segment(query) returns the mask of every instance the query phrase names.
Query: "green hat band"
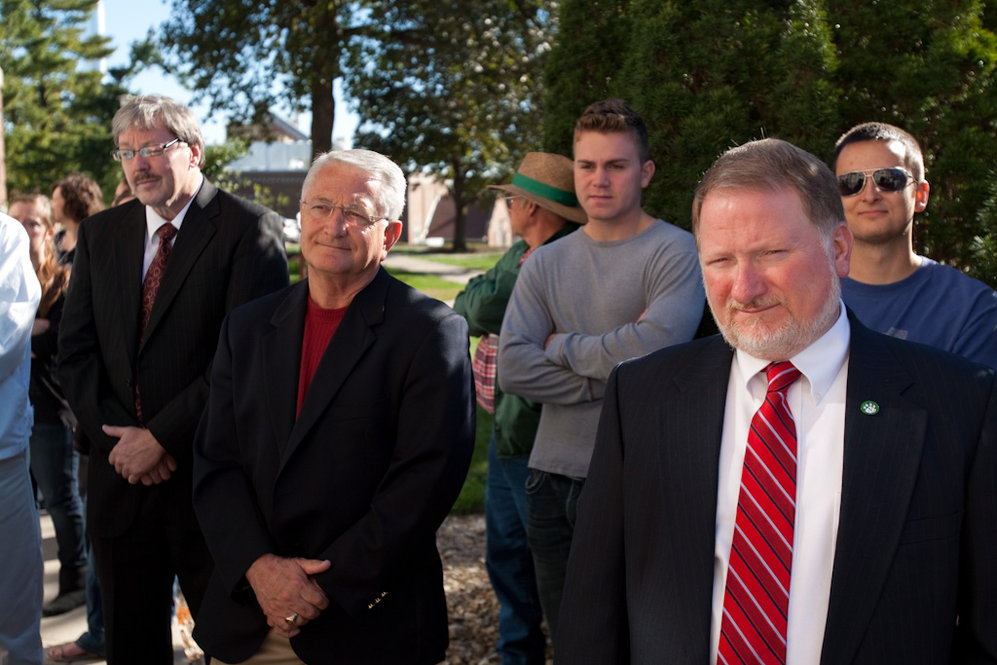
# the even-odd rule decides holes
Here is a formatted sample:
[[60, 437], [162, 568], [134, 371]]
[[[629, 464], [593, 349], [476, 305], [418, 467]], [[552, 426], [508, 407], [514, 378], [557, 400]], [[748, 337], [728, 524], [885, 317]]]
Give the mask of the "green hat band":
[[513, 178], [511, 184], [519, 187], [528, 192], [542, 197], [559, 204], [571, 207], [578, 207], [578, 202], [577, 197], [572, 193], [541, 182], [518, 173], [516, 173]]

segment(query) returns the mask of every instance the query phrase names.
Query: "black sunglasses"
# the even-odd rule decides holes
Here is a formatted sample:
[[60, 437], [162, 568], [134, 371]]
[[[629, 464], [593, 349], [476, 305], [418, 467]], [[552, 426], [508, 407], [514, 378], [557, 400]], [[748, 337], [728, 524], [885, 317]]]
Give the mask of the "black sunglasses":
[[853, 171], [837, 176], [839, 193], [843, 196], [852, 196], [860, 193], [864, 188], [867, 176], [871, 174], [873, 182], [878, 189], [885, 192], [896, 192], [905, 188], [912, 180], [911, 174], [905, 170], [897, 167], [892, 167], [866, 171]]

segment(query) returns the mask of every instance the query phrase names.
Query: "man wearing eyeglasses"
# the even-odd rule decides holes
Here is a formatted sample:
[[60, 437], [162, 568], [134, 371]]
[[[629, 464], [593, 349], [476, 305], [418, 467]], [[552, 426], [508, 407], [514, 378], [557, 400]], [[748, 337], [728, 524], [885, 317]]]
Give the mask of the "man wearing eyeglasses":
[[832, 162], [849, 228], [855, 239], [849, 276], [841, 280], [844, 301], [863, 323], [879, 332], [945, 349], [991, 367], [997, 367], [997, 296], [991, 288], [953, 268], [914, 253], [912, 235], [914, 214], [924, 211], [930, 194], [920, 145], [908, 132], [886, 123], [869, 122], [853, 127], [837, 141]]
[[216, 663], [430, 665], [443, 661], [448, 643], [447, 613], [435, 533], [460, 491], [469, 465], [474, 439], [474, 403], [466, 321], [450, 308], [391, 277], [380, 265], [401, 233], [406, 187], [403, 171], [387, 157], [368, 150], [346, 150], [319, 155], [304, 180], [301, 204], [301, 253], [308, 266], [308, 279], [232, 312], [223, 326], [213, 364], [210, 399], [195, 441], [194, 505], [216, 565], [193, 635]]
[[500, 606], [496, 650], [503, 665], [543, 665], [546, 659], [546, 640], [541, 627], [542, 613], [527, 536], [526, 480], [529, 474], [528, 464], [543, 405], [502, 391], [496, 381], [495, 362], [500, 330], [509, 299], [522, 265], [534, 251], [577, 230], [587, 219], [575, 195], [572, 160], [557, 154], [532, 151], [526, 155], [509, 184], [488, 186], [505, 194], [511, 230], [519, 239], [486, 274], [473, 278], [455, 300], [454, 309], [468, 320], [470, 334], [482, 336], [475, 353], [474, 370], [478, 402], [495, 417], [490, 438], [485, 499], [486, 540], [486, 568]]
[[108, 663], [173, 663], [170, 622], [173, 579], [175, 574], [192, 609], [199, 608], [212, 564], [192, 510], [192, 438], [208, 395], [208, 374], [222, 319], [235, 306], [285, 286], [289, 280], [278, 215], [220, 190], [201, 175], [205, 151], [199, 124], [191, 110], [165, 97], [143, 96], [128, 101], [114, 116], [112, 128], [116, 146], [112, 153], [137, 199], [83, 220], [78, 233], [75, 260], [60, 331], [60, 376], [67, 397], [90, 443], [88, 527], [92, 539], [104, 605]]

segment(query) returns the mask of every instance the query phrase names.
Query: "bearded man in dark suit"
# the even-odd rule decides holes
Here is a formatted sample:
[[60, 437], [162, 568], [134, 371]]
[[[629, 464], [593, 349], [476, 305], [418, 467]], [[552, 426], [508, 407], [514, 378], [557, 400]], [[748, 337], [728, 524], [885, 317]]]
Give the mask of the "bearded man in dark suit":
[[193, 435], [207, 399], [210, 363], [223, 318], [233, 307], [287, 285], [288, 275], [278, 214], [220, 190], [202, 176], [204, 148], [199, 122], [190, 110], [166, 97], [142, 96], [126, 102], [113, 118], [114, 152], [137, 200], [94, 215], [81, 223], [59, 340], [59, 370], [65, 393], [92, 447], [89, 469], [88, 525], [94, 548], [103, 599], [108, 663], [172, 663], [170, 616], [174, 574], [192, 608], [199, 607], [212, 565], [193, 513], [191, 493]]
[[852, 241], [833, 174], [815, 157], [783, 141], [768, 139], [737, 147], [722, 155], [699, 183], [693, 205], [693, 222], [709, 304], [722, 334], [664, 350], [618, 366], [609, 382], [590, 471], [580, 502], [555, 657], [565, 664], [679, 663], [918, 664], [997, 662], [997, 565], [997, 406], [993, 371], [946, 352], [881, 335], [865, 328], [841, 304], [839, 279], [848, 273]]

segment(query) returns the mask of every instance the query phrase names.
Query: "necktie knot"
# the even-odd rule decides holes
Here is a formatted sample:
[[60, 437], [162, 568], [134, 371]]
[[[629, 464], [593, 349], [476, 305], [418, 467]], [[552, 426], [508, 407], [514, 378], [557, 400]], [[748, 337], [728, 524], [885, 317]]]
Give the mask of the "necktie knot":
[[166, 223], [159, 227], [155, 232], [159, 237], [161, 245], [172, 240], [177, 233], [177, 228], [170, 223]]
[[767, 366], [766, 370], [768, 385], [767, 393], [784, 391], [801, 376], [801, 372], [789, 361], [774, 362]]

